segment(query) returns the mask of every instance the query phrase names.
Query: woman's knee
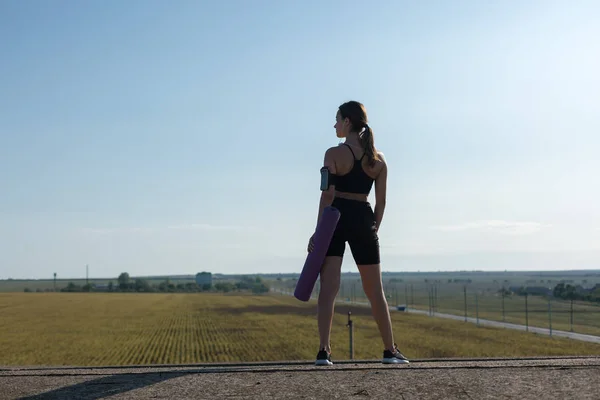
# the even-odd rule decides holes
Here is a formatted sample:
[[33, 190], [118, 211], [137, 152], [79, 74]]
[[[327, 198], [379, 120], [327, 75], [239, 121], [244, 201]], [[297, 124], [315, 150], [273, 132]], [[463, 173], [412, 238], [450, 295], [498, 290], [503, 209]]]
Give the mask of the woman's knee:
[[331, 297], [336, 297], [339, 291], [340, 286], [339, 282], [333, 281], [321, 281], [320, 288], [320, 294], [323, 295], [327, 295]]
[[336, 287], [340, 286], [341, 281], [341, 277], [338, 275], [333, 274], [325, 275], [324, 274], [320, 276], [320, 284], [323, 286], [334, 287]]
[[361, 277], [362, 284], [364, 293], [370, 301], [376, 300], [380, 296], [384, 296], [380, 270], [380, 264], [371, 264], [369, 265], [359, 265], [358, 267]]
[[378, 285], [375, 285], [371, 286], [363, 286], [363, 289], [367, 298], [368, 298], [371, 303], [376, 303], [381, 302], [385, 300], [385, 295], [383, 289]]
[[341, 284], [341, 266], [342, 262], [339, 257], [327, 257], [320, 274], [320, 280], [321, 290], [335, 297], [336, 296]]

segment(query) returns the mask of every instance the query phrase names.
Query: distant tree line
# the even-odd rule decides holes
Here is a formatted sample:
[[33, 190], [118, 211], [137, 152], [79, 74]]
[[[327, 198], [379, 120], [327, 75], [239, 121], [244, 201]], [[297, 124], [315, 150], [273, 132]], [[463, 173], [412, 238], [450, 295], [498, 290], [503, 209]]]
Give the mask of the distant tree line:
[[557, 299], [568, 300], [573, 300], [595, 302], [600, 302], [600, 285], [596, 285], [594, 288], [586, 289], [579, 285], [575, 286], [562, 282], [555, 286], [552, 290], [545, 287], [535, 286], [527, 286], [514, 287], [509, 289], [503, 288], [496, 292], [502, 296], [509, 297], [514, 294], [519, 296], [523, 296], [527, 295], [552, 297]]
[[[462, 279], [458, 278], [452, 279], [450, 278], [446, 281], [449, 283], [459, 283], [468, 284], [472, 283], [472, 280], [470, 279]], [[426, 282], [428, 281], [426, 280], [425, 280]]]
[[553, 291], [553, 296], [556, 298], [560, 298], [566, 300], [576, 300], [596, 302], [600, 302], [600, 285], [596, 285], [594, 289], [589, 290], [583, 289], [579, 286], [575, 286], [568, 284], [562, 283], [558, 283], [555, 287]]
[[[214, 285], [208, 284], [199, 285], [195, 282], [175, 283], [171, 282], [168, 278], [158, 283], [150, 282], [149, 280], [141, 278], [132, 279], [127, 272], [123, 272], [118, 276], [116, 284], [111, 281], [106, 285], [96, 285], [92, 283], [81, 285], [70, 282], [58, 291], [63, 292], [149, 292], [182, 293], [207, 292], [251, 292], [255, 294], [260, 294], [270, 292], [270, 286], [259, 276], [254, 277], [248, 276], [244, 276], [238, 281], [230, 281], [216, 282]], [[26, 287], [25, 292], [31, 292], [33, 291]]]

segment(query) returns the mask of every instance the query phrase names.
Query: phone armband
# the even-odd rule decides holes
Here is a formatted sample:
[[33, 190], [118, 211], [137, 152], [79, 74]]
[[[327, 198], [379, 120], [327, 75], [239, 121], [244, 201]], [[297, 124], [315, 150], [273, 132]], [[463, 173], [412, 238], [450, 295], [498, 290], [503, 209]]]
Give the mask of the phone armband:
[[320, 190], [323, 191], [329, 190], [330, 186], [334, 184], [334, 179], [335, 175], [331, 174], [331, 173], [328, 168], [328, 167], [323, 166], [320, 170], [321, 177], [320, 186]]

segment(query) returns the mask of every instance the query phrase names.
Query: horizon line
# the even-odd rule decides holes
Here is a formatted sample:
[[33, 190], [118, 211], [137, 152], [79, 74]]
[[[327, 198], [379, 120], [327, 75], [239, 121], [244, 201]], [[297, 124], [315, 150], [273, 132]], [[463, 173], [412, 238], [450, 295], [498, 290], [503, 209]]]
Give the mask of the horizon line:
[[[532, 274], [550, 273], [554, 274], [561, 273], [596, 273], [600, 274], [600, 268], [596, 269], [571, 269], [539, 270], [508, 269], [500, 270], [448, 270], [426, 271], [415, 270], [413, 271], [382, 271], [382, 274], [450, 274], [463, 273], [488, 274], [492, 273], [501, 274], [511, 273], [526, 274]], [[199, 271], [202, 272], [209, 272], [214, 276], [271, 276], [294, 275], [299, 276], [301, 272], [262, 272], [240, 273], [216, 273], [209, 271]], [[146, 279], [195, 277], [196, 274], [191, 273], [187, 274], [172, 274], [142, 275], [130, 275], [130, 279]], [[119, 277], [72, 277], [60, 278], [57, 276], [56, 281], [75, 280], [87, 280], [91, 281], [102, 280], [115, 280]], [[43, 278], [9, 278], [0, 278], [0, 281], [54, 281], [53, 277]], [[342, 276], [354, 274], [359, 275], [359, 271], [341, 271]]]

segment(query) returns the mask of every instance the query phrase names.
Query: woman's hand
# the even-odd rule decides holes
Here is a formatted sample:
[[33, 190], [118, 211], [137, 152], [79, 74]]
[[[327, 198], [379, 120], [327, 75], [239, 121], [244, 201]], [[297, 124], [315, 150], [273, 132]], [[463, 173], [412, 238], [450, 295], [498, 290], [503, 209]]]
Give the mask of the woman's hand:
[[307, 249], [308, 253], [312, 252], [314, 249], [314, 234], [310, 237]]

